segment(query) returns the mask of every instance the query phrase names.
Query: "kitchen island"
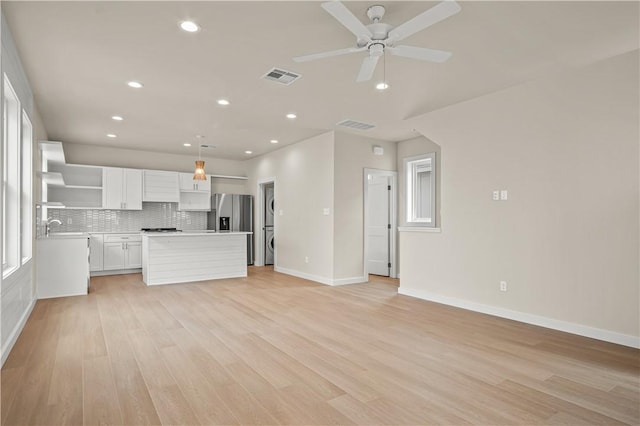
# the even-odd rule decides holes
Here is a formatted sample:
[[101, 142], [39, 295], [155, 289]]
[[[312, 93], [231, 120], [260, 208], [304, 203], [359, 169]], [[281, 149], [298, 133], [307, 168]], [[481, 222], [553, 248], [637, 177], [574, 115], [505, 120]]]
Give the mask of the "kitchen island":
[[180, 283], [247, 276], [247, 235], [252, 232], [206, 232], [180, 232], [158, 233], [151, 232], [142, 234], [142, 266], [143, 282], [147, 285], [154, 285]]

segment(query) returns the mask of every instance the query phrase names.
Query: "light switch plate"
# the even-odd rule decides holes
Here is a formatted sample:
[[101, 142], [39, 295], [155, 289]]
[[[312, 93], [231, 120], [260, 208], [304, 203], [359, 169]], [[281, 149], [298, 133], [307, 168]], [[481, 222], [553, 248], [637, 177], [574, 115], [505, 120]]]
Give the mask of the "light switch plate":
[[284, 215], [284, 210], [279, 210], [279, 215], [282, 216]]
[[323, 211], [323, 215], [327, 216], [330, 215], [330, 208], [324, 208]]
[[501, 190], [500, 193], [500, 200], [504, 201], [508, 200], [508, 191], [506, 190]]

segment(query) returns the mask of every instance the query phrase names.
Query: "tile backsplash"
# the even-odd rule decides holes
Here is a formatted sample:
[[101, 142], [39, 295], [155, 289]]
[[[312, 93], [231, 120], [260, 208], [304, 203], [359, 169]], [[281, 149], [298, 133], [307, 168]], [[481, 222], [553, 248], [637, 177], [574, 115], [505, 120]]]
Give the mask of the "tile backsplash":
[[180, 230], [199, 230], [207, 228], [207, 212], [183, 211], [178, 211], [178, 203], [144, 202], [141, 210], [96, 210], [48, 209], [48, 216], [53, 219], [59, 219], [63, 224], [59, 226], [52, 224], [52, 232], [115, 232], [138, 231], [142, 228], [174, 227]]

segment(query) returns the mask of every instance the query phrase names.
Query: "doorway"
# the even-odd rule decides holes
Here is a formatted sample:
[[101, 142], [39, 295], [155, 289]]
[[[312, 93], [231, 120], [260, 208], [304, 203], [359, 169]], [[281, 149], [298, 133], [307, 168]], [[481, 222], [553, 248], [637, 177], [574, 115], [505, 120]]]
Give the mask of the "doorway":
[[263, 212], [262, 212], [264, 220], [263, 232], [264, 244], [264, 265], [274, 265], [275, 238], [274, 240], [274, 208], [275, 204], [273, 183], [263, 185], [264, 193], [264, 198], [265, 200]]
[[257, 215], [257, 224], [255, 237], [256, 243], [256, 266], [276, 265], [276, 252], [275, 227], [276, 223], [275, 206], [275, 196], [276, 192], [275, 178], [266, 178], [258, 181], [257, 196], [258, 199], [256, 217]]
[[397, 172], [384, 170], [370, 169], [364, 169], [364, 276], [371, 274], [396, 278], [397, 274], [396, 255], [396, 237], [397, 221], [396, 208]]

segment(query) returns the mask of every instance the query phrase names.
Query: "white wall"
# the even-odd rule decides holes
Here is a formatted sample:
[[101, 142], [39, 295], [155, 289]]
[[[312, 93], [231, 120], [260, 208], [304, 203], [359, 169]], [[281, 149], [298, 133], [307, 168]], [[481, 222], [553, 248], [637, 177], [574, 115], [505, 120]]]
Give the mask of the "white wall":
[[[125, 149], [112, 147], [65, 143], [63, 141], [66, 163], [131, 168], [193, 172], [198, 154], [186, 155]], [[237, 176], [246, 176], [246, 162], [222, 159], [203, 155], [207, 174], [213, 174]], [[241, 180], [221, 179], [212, 179], [212, 193], [226, 192], [231, 193], [247, 193], [246, 181]]]
[[[328, 132], [247, 161], [247, 168], [249, 177], [248, 188], [256, 201], [258, 180], [274, 177], [276, 181], [275, 192], [275, 222], [276, 270], [324, 282], [330, 281], [333, 276], [333, 215], [323, 216], [323, 208], [330, 208], [333, 213], [334, 162], [334, 139], [333, 132]], [[255, 223], [258, 223], [259, 210], [256, 202], [255, 215]], [[309, 263], [305, 263], [305, 256], [309, 257]], [[283, 215], [278, 214], [283, 210]]]
[[[32, 258], [5, 279], [0, 278], [0, 359], [3, 364], [21, 331], [35, 303], [34, 272], [34, 259]], [[41, 121], [33, 106], [33, 95], [27, 78], [22, 67], [10, 30], [2, 14], [1, 35], [1, 43], [0, 78], [6, 73], [20, 101], [21, 108], [25, 110], [32, 123], [35, 137], [43, 135], [43, 129]], [[0, 117], [4, 117], [4, 113], [0, 113]], [[35, 185], [38, 179], [33, 179]], [[35, 253], [35, 244], [32, 245]], [[0, 87], [4, 85], [0, 82]]]
[[[335, 132], [334, 162], [334, 268], [333, 277], [337, 280], [351, 280], [359, 278], [366, 282], [367, 277], [363, 277], [364, 259], [364, 169], [367, 168], [396, 171], [396, 143], [377, 140], [346, 133]], [[384, 148], [384, 155], [380, 156], [373, 155], [372, 149], [375, 144]]]
[[[639, 274], [639, 161], [638, 50], [594, 64], [582, 69], [504, 90], [424, 115], [414, 120], [416, 129], [442, 147], [441, 182], [442, 233], [438, 234], [401, 233], [401, 292], [494, 313], [634, 346], [640, 345]], [[509, 202], [493, 202], [490, 193], [497, 189], [509, 189]], [[508, 282], [509, 290], [505, 293], [498, 291], [500, 279]]]

